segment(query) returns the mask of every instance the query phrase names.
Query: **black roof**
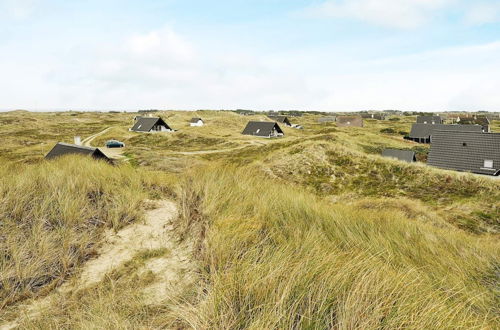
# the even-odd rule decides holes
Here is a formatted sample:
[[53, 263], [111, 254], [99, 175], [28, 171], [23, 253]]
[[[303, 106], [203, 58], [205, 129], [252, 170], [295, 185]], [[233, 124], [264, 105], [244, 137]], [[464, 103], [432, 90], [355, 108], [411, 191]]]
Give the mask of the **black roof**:
[[427, 124], [442, 124], [443, 122], [442, 118], [439, 116], [417, 116], [417, 120], [416, 123]]
[[426, 124], [416, 123], [412, 125], [411, 131], [409, 135], [410, 138], [428, 138], [433, 135], [433, 132], [438, 130], [455, 131], [461, 131], [468, 132], [466, 131], [478, 132], [482, 132], [482, 127], [478, 125], [455, 125], [437, 124], [431, 125], [433, 124]]
[[270, 115], [267, 117], [275, 121], [280, 123], [284, 123], [288, 125], [292, 125], [287, 117], [288, 116], [278, 115]]
[[55, 145], [52, 149], [45, 157], [47, 159], [52, 159], [56, 158], [60, 156], [71, 154], [78, 154], [82, 155], [91, 156], [98, 159], [103, 159], [109, 161], [111, 160], [101, 151], [97, 148], [88, 147], [70, 144], [60, 142]]
[[459, 122], [462, 124], [471, 124], [482, 125], [486, 126], [490, 124], [490, 120], [485, 116], [479, 116], [475, 117], [459, 117]]
[[398, 159], [402, 161], [409, 162], [416, 162], [416, 157], [415, 152], [410, 150], [390, 149], [386, 149], [382, 152], [382, 156], [387, 157]]
[[204, 121], [200, 118], [192, 118], [190, 121], [190, 123], [196, 123], [201, 120], [202, 122]]
[[278, 132], [284, 134], [282, 130], [276, 122], [262, 122], [250, 121], [247, 125], [242, 133], [242, 134], [247, 135], [251, 135], [265, 137], [269, 137], [272, 133], [273, 129], [276, 129]]
[[[433, 136], [430, 152], [428, 158], [428, 164], [432, 166], [459, 171], [466, 171], [479, 174], [496, 175], [500, 175], [500, 133], [455, 132], [445, 131], [436, 131]], [[485, 169], [484, 164], [485, 159], [493, 161], [493, 169]]]
[[150, 132], [155, 125], [160, 125], [164, 126], [168, 129], [171, 129], [168, 124], [159, 117], [137, 117], [137, 119], [135, 123], [131, 129], [132, 131], [141, 132]]

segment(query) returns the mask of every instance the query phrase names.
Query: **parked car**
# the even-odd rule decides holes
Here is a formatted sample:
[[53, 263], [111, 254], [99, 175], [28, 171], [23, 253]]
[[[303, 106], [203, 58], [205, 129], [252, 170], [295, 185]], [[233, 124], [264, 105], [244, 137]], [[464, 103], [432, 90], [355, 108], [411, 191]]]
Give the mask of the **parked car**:
[[122, 142], [115, 140], [110, 140], [105, 143], [105, 144], [107, 148], [121, 148], [125, 147], [125, 144]]

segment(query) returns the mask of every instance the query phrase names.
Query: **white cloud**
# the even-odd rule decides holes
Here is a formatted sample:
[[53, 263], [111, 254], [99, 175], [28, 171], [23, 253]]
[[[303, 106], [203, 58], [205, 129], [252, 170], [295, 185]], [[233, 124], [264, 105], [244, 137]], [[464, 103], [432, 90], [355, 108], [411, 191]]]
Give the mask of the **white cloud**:
[[128, 41], [128, 49], [135, 55], [139, 57], [154, 58], [160, 57], [165, 60], [168, 56], [168, 60], [179, 61], [189, 61], [193, 59], [195, 55], [192, 46], [172, 30], [167, 27], [144, 34], [137, 34], [131, 37]]
[[142, 34], [134, 34], [125, 39], [105, 44], [86, 45], [85, 50], [79, 48], [69, 53], [61, 53], [59, 57], [50, 56], [33, 58], [26, 55], [9, 60], [7, 52], [0, 53], [0, 108], [28, 108], [129, 109], [160, 108], [164, 109], [231, 108], [278, 109], [289, 108], [340, 111], [371, 109], [398, 109], [432, 111], [447, 109], [466, 110], [480, 109], [495, 110], [500, 108], [500, 97], [497, 92], [500, 81], [500, 41], [486, 44], [441, 49], [404, 56], [383, 58], [377, 60], [347, 59], [336, 50], [310, 48], [276, 53], [243, 50], [239, 47], [223, 48], [215, 41], [206, 41], [213, 46], [209, 49], [202, 43], [193, 41], [167, 27]]
[[477, 25], [499, 22], [500, 20], [500, 3], [494, 2], [476, 2], [469, 5], [465, 13], [465, 21], [470, 24]]
[[34, 12], [38, 5], [40, 0], [0, 0], [0, 10], [4, 11], [9, 17], [16, 19], [25, 19], [31, 16]]
[[418, 27], [426, 23], [435, 12], [457, 1], [455, 0], [329, 0], [318, 5], [311, 7], [306, 10], [306, 14], [316, 16], [339, 18], [350, 18], [382, 26], [401, 28], [405, 29]]

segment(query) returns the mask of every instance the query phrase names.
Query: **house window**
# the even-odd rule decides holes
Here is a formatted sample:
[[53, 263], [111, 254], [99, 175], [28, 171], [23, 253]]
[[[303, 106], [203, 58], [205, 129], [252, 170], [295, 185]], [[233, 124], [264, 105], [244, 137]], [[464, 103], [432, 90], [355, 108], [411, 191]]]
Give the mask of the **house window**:
[[492, 169], [493, 167], [493, 160], [484, 160], [484, 168], [487, 168]]

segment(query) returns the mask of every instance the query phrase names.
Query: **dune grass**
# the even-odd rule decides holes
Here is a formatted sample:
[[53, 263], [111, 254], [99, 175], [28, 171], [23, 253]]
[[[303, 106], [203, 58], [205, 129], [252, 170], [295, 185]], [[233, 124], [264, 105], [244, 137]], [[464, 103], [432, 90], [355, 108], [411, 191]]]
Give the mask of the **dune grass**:
[[491, 328], [498, 324], [498, 291], [499, 244], [492, 238], [475, 238], [460, 231], [408, 220], [404, 212], [362, 209], [350, 206], [329, 204], [309, 193], [279, 184], [270, 179], [264, 179], [254, 171], [215, 166], [209, 169], [192, 172], [179, 189], [183, 213], [179, 226], [188, 234], [199, 238], [200, 257], [205, 266], [204, 273], [207, 282], [206, 293], [199, 297], [200, 301], [185, 317], [185, 322], [197, 328], [239, 328], [262, 329], [279, 328], [342, 329], [365, 328], [416, 328], [420, 329], [441, 328], [454, 329]]
[[159, 174], [151, 175], [146, 172], [140, 172], [128, 166], [116, 167], [87, 158], [75, 157], [65, 157], [54, 161], [44, 161], [36, 165], [24, 165], [0, 164], [0, 221], [1, 231], [0, 248], [2, 252], [0, 256], [0, 309], [22, 299], [47, 292], [62, 282], [76, 270], [78, 266], [92, 256], [103, 229], [109, 228], [116, 230], [142, 217], [141, 203], [144, 199], [158, 197], [167, 191], [165, 187], [158, 184]]
[[[17, 308], [27, 298], [55, 294], [55, 303], [40, 314], [21, 321], [20, 328], [137, 328], [260, 329], [289, 328], [300, 329], [352, 328], [478, 329], [498, 327], [500, 248], [498, 241], [500, 182], [473, 176], [426, 168], [423, 164], [405, 164], [376, 156], [383, 147], [414, 149], [424, 156], [427, 147], [406, 141], [397, 134], [381, 133], [381, 129], [408, 130], [414, 117], [403, 117], [397, 121], [366, 121], [363, 129], [338, 128], [331, 124], [317, 124], [318, 116], [308, 115], [291, 121], [305, 125], [305, 130], [286, 129], [286, 138], [271, 140], [243, 136], [239, 133], [248, 120], [266, 120], [265, 115], [242, 116], [227, 112], [192, 112], [170, 111], [157, 113], [179, 132], [171, 134], [145, 135], [127, 131], [133, 115], [88, 113], [34, 114], [21, 112], [0, 114], [0, 137], [8, 139], [1, 147], [0, 178], [0, 314], [8, 309], [8, 320], [17, 317]], [[76, 277], [82, 264], [94, 255], [105, 229], [118, 229], [143, 217], [143, 200], [167, 196], [179, 202], [181, 216], [175, 221], [181, 239], [195, 240], [200, 280], [184, 292], [174, 292], [159, 305], [149, 303], [143, 289], [161, 278], [144, 271], [144, 265], [169, 251], [140, 255], [109, 273], [104, 280], [92, 286], [67, 293], [52, 292], [62, 282]], [[109, 138], [124, 139], [132, 166], [113, 166], [85, 158], [69, 157], [49, 162], [40, 160], [51, 142], [70, 141], [75, 134], [85, 137], [112, 126], [112, 130], [94, 140], [96, 147]], [[200, 155], [178, 155], [174, 152], [243, 146], [247, 147], [223, 153]], [[208, 125], [200, 128], [188, 128], [188, 119], [201, 116]], [[34, 127], [22, 132], [16, 125], [19, 120], [28, 120]]]
[[350, 200], [367, 197], [409, 198], [421, 201], [438, 211], [451, 223], [465, 230], [476, 233], [500, 233], [500, 181], [474, 175], [434, 169], [420, 164], [409, 164], [375, 155], [369, 155], [340, 145], [335, 141], [308, 141], [274, 152], [263, 159], [262, 166], [271, 175], [310, 189], [321, 196], [329, 196], [344, 203]]

